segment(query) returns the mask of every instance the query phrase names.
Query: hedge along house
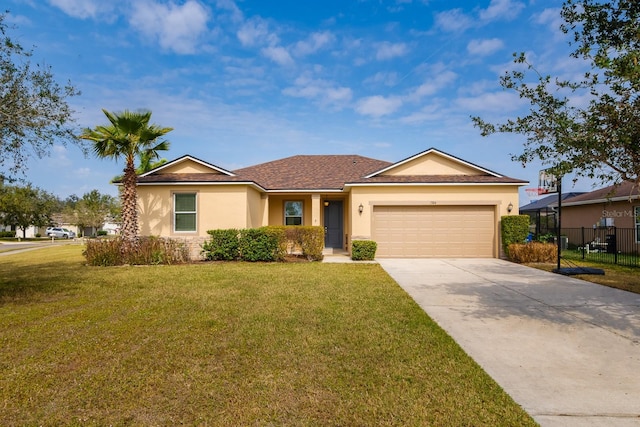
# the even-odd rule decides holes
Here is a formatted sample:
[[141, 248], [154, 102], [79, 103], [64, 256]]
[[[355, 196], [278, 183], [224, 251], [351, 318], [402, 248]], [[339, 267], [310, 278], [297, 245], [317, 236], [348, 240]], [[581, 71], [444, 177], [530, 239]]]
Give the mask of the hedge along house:
[[500, 257], [499, 222], [502, 215], [517, 214], [518, 188], [528, 182], [504, 176], [432, 148], [395, 163], [354, 155], [298, 155], [232, 171], [227, 170], [188, 155], [182, 156], [138, 177], [138, 197], [140, 234], [185, 239], [193, 244], [194, 253], [206, 239], [208, 230], [231, 228], [243, 229], [272, 225], [296, 225], [323, 226], [325, 230], [325, 247], [327, 251], [349, 251], [354, 239], [371, 239], [378, 243], [377, 257]]

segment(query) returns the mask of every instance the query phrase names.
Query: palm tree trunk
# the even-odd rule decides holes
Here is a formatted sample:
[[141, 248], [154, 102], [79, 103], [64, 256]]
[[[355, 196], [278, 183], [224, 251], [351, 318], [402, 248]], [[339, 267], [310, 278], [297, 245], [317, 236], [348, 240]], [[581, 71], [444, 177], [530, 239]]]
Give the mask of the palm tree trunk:
[[122, 222], [123, 220], [122, 235], [123, 239], [130, 241], [134, 241], [137, 237], [138, 233], [137, 214], [137, 178], [133, 158], [127, 161], [124, 171], [122, 198]]

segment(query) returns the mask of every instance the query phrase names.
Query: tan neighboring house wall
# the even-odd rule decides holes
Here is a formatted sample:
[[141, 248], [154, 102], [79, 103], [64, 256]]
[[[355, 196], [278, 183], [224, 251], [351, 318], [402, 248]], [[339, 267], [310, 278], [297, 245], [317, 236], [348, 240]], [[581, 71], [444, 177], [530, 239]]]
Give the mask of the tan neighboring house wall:
[[635, 228], [636, 225], [634, 216], [635, 208], [640, 206], [640, 200], [630, 201], [622, 201], [584, 205], [563, 206], [562, 211], [562, 228], [574, 228], [600, 226], [604, 223], [608, 225], [613, 225], [619, 228]]

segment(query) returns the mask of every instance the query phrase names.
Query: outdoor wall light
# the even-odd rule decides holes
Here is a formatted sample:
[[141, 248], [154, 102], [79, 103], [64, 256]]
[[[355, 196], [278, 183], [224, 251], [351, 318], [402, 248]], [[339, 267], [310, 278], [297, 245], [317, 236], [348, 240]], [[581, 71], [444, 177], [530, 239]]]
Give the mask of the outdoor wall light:
[[329, 206], [329, 201], [324, 201], [324, 205], [325, 207]]
[[358, 208], [358, 212], [361, 214], [363, 213], [364, 207], [362, 204], [363, 203], [361, 203]]
[[509, 213], [511, 213], [513, 209], [513, 205], [514, 204], [510, 203], [509, 204], [507, 207], [508, 214]]

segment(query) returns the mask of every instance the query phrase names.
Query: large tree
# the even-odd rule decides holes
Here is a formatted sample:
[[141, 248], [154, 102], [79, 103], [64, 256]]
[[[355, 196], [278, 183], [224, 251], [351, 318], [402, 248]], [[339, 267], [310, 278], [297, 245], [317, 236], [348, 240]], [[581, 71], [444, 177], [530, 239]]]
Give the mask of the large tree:
[[116, 198], [110, 195], [101, 193], [95, 189], [87, 193], [80, 198], [74, 195], [71, 196], [65, 200], [65, 206], [63, 210], [63, 215], [66, 221], [77, 226], [82, 230], [86, 227], [91, 227], [94, 234], [108, 220], [113, 220], [113, 218], [118, 216], [119, 205]]
[[38, 64], [32, 65], [31, 61], [32, 51], [25, 49], [9, 37], [8, 32], [10, 28], [5, 22], [7, 14], [0, 14], [0, 178], [14, 179], [23, 176], [28, 158], [34, 156], [41, 158], [49, 154], [54, 143], [80, 142], [74, 136], [72, 110], [67, 103], [67, 99], [80, 93], [69, 83], [63, 86], [59, 85], [55, 80], [50, 66]]
[[124, 240], [135, 240], [138, 232], [137, 213], [137, 178], [134, 160], [143, 153], [152, 158], [158, 158], [158, 151], [169, 150], [169, 142], [161, 138], [173, 129], [168, 127], [163, 127], [150, 123], [151, 111], [126, 111], [115, 113], [102, 109], [110, 124], [98, 126], [94, 129], [86, 128], [79, 137], [93, 142], [94, 153], [101, 158], [123, 159], [125, 163], [121, 192], [122, 204], [122, 233]]
[[[518, 66], [526, 65], [524, 69], [507, 72], [500, 81], [503, 88], [515, 91], [531, 105], [528, 114], [497, 124], [488, 123], [479, 117], [471, 118], [485, 136], [497, 132], [519, 133], [526, 136], [524, 150], [512, 158], [525, 164], [537, 159], [560, 175], [573, 172], [577, 175], [597, 179], [603, 184], [630, 181], [640, 185], [640, 4], [637, 0], [566, 0], [561, 10], [564, 23], [560, 29], [573, 35], [571, 42], [575, 48], [571, 56], [579, 60], [587, 60], [590, 66], [579, 81], [562, 80], [538, 73], [523, 54], [515, 55], [515, 61]], [[579, 100], [586, 96], [589, 101], [581, 105]]]
[[52, 221], [52, 216], [59, 206], [59, 202], [55, 196], [29, 184], [25, 186], [0, 186], [0, 224], [9, 225], [22, 230], [24, 238], [26, 235], [26, 229], [30, 226], [34, 226], [39, 227], [49, 225]]

